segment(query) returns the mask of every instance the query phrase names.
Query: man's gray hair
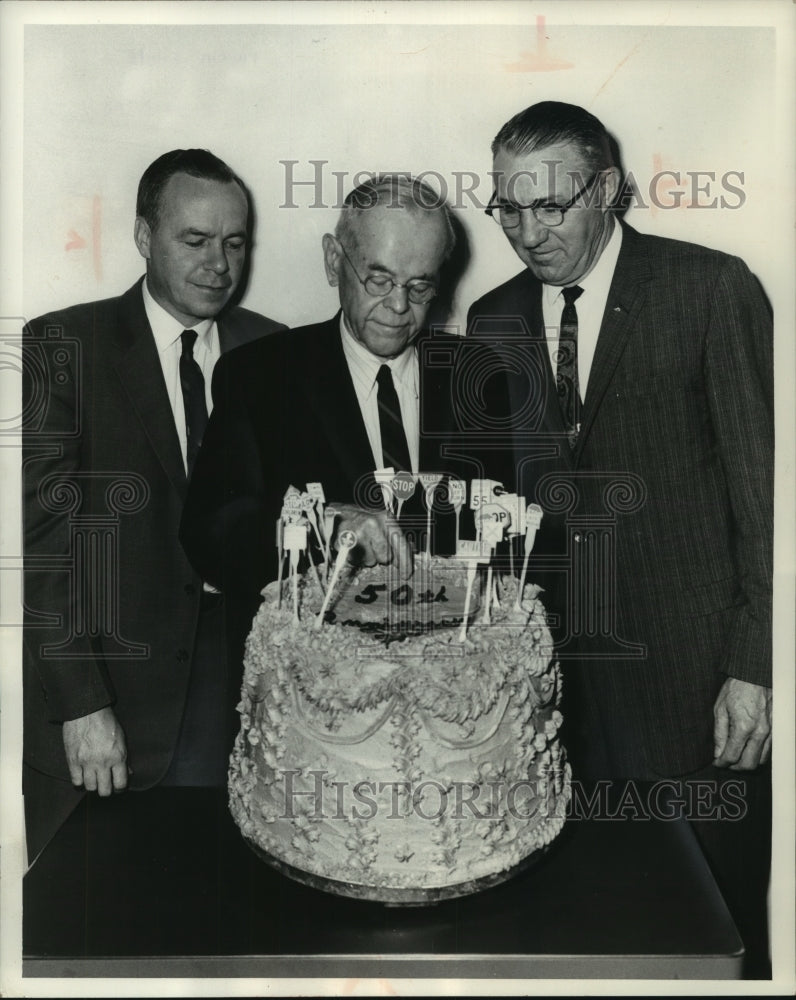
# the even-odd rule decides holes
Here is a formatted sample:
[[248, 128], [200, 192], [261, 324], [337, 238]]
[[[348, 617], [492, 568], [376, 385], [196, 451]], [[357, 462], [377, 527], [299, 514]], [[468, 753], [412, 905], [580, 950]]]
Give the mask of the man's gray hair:
[[366, 211], [375, 207], [400, 208], [416, 213], [427, 213], [441, 212], [446, 227], [447, 237], [443, 261], [451, 256], [456, 244], [456, 237], [450, 208], [445, 199], [425, 182], [408, 174], [389, 173], [376, 175], [353, 189], [346, 197], [335, 230], [335, 236], [342, 243], [351, 248], [357, 244], [356, 224]]

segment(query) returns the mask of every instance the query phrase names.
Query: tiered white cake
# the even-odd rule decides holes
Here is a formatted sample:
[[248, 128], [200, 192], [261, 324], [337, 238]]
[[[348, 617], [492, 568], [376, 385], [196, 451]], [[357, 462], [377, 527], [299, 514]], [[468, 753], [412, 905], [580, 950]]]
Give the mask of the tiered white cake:
[[287, 874], [333, 892], [392, 902], [424, 902], [470, 892], [502, 880], [559, 834], [570, 795], [570, 770], [559, 738], [560, 677], [541, 603], [530, 595], [519, 605], [515, 579], [508, 574], [501, 580], [499, 608], [490, 602], [490, 623], [483, 622], [483, 607], [475, 611], [461, 640], [467, 569], [455, 559], [416, 557], [415, 574], [406, 583], [390, 579], [387, 566], [352, 573], [337, 585], [323, 628], [314, 627], [323, 597], [315, 571], [301, 576], [296, 619], [289, 585], [270, 584], [247, 641], [241, 711], [242, 723], [230, 764], [230, 810], [246, 838]]

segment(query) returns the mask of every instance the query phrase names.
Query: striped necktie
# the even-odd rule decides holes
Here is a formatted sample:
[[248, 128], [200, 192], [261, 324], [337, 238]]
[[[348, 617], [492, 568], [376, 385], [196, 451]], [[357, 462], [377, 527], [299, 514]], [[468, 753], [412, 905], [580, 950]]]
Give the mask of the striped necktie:
[[403, 424], [399, 400], [395, 388], [390, 367], [383, 363], [377, 374], [378, 391], [377, 395], [383, 459], [383, 466], [391, 466], [397, 471], [412, 471], [408, 446]]
[[578, 320], [575, 302], [583, 292], [583, 288], [577, 286], [565, 287], [562, 292], [565, 303], [561, 318], [557, 359], [556, 382], [560, 407], [570, 446], [575, 447], [580, 427], [582, 402], [579, 389], [577, 344]]

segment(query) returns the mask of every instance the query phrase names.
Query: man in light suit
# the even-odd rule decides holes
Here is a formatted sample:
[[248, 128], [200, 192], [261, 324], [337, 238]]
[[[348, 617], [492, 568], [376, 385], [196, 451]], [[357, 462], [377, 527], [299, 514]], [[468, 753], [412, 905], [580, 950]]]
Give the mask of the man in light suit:
[[209, 381], [221, 353], [284, 327], [260, 315], [229, 304], [243, 277], [250, 237], [249, 197], [242, 182], [225, 163], [206, 150], [174, 150], [158, 158], [143, 174], [138, 191], [134, 237], [147, 274], [121, 297], [79, 305], [35, 319], [26, 328], [24, 342], [25, 427], [24, 432], [25, 539], [24, 790], [29, 861], [33, 859], [87, 790], [105, 796], [128, 787], [142, 789], [157, 784], [223, 784], [239, 678], [228, 676], [224, 653], [223, 603], [193, 570], [179, 544], [178, 527], [189, 478], [210, 408]]
[[516, 389], [515, 410], [530, 379], [542, 395], [533, 419], [518, 427], [519, 458], [525, 490], [548, 511], [537, 546], [540, 572], [547, 571], [548, 601], [562, 617], [559, 647], [568, 681], [566, 710], [574, 771], [579, 777], [652, 779], [690, 777], [712, 781], [714, 790], [741, 771], [746, 787], [747, 820], [694, 824], [748, 946], [761, 958], [760, 925], [764, 924], [767, 857], [766, 807], [756, 804], [756, 795], [766, 796], [771, 738], [771, 622], [773, 505], [773, 378], [771, 317], [766, 300], [743, 261], [696, 245], [639, 234], [613, 216], [622, 181], [603, 124], [580, 107], [545, 101], [517, 114], [501, 128], [493, 144], [495, 192], [489, 209], [526, 269], [473, 304], [467, 328], [499, 337], [518, 328], [515, 349], [525, 354], [526, 386]]
[[[275, 528], [287, 487], [321, 482], [328, 502], [342, 513], [337, 528], [354, 527], [361, 543], [352, 555], [368, 565], [395, 561], [404, 576], [412, 569], [407, 542], [385, 511], [381, 491], [374, 488], [373, 470], [387, 466], [410, 472], [455, 473], [463, 479], [485, 475], [472, 434], [465, 430], [466, 454], [453, 456], [443, 450], [458, 427], [452, 375], [461, 350], [471, 346], [473, 364], [478, 345], [467, 345], [462, 338], [421, 336], [429, 307], [440, 286], [440, 274], [454, 247], [455, 234], [447, 206], [426, 185], [401, 175], [383, 175], [356, 188], [347, 196], [336, 231], [322, 237], [327, 281], [339, 290], [340, 310], [333, 318], [254, 343], [223, 358], [213, 378], [214, 409], [186, 502], [181, 531], [183, 543], [198, 572], [222, 590], [230, 607], [230, 628], [235, 655], [242, 656], [243, 642], [259, 603], [261, 588], [278, 574]], [[383, 376], [395, 392], [392, 412], [399, 412], [404, 441], [401, 449], [384, 442]], [[484, 409], [502, 400], [499, 379], [491, 379], [483, 398]], [[476, 431], [485, 424], [480, 406], [459, 415]], [[494, 461], [489, 461], [488, 475], [500, 475]]]

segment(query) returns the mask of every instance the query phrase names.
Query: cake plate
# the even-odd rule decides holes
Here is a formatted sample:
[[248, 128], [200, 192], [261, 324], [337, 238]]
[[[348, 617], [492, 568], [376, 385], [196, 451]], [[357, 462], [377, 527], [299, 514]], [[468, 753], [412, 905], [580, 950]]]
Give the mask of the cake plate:
[[465, 881], [451, 885], [426, 888], [375, 887], [353, 882], [347, 882], [322, 876], [299, 869], [273, 856], [245, 836], [244, 841], [261, 860], [291, 879], [314, 889], [341, 896], [375, 902], [380, 902], [389, 907], [406, 906], [410, 907], [431, 906], [443, 901], [473, 894], [498, 885], [529, 869], [545, 856], [559, 838], [560, 834], [551, 843], [535, 850], [529, 855], [511, 868], [475, 879]]

